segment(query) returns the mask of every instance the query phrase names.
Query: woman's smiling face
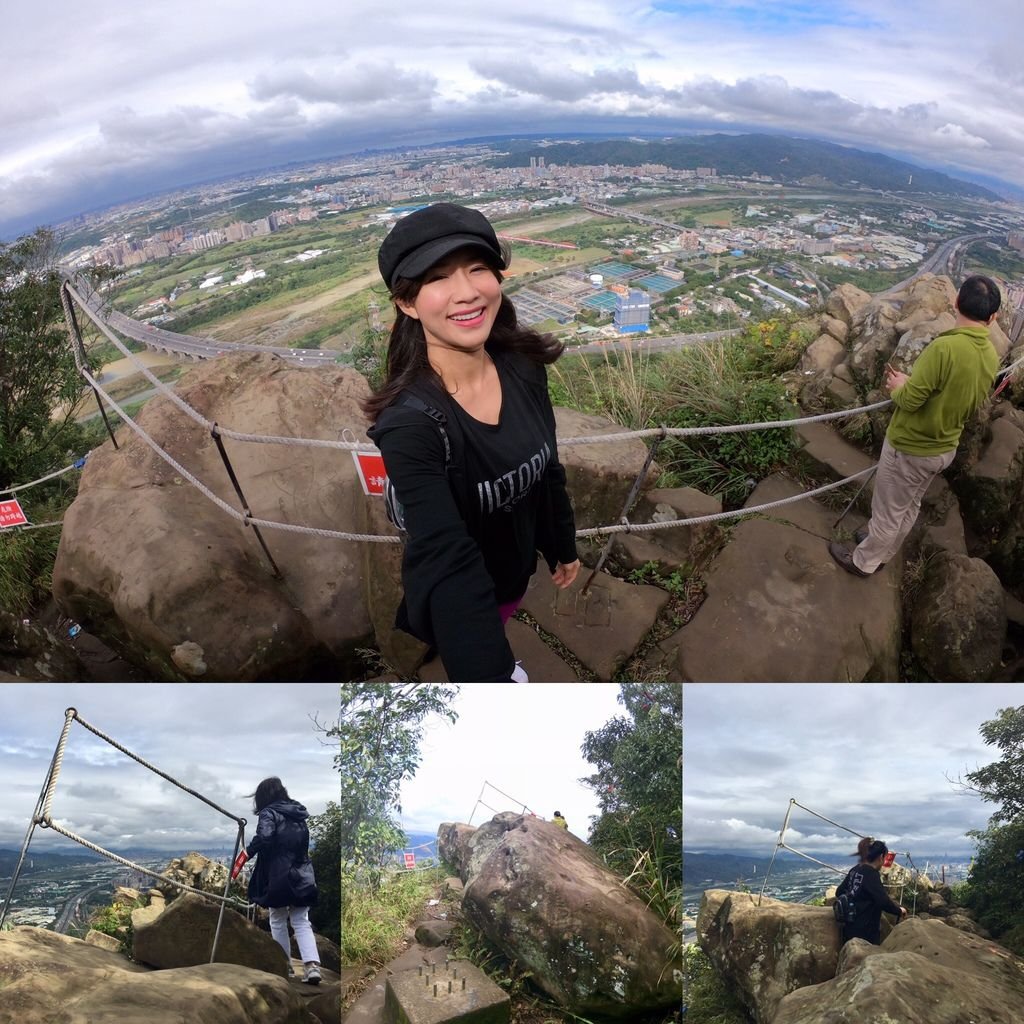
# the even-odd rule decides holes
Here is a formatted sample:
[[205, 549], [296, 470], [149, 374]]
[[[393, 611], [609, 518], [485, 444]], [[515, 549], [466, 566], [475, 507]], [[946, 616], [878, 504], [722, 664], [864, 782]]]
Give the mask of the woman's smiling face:
[[472, 351], [482, 347], [489, 337], [501, 302], [501, 285], [496, 273], [478, 250], [468, 248], [457, 251], [428, 270], [417, 295], [411, 302], [398, 302], [403, 313], [421, 322], [427, 344], [459, 351]]

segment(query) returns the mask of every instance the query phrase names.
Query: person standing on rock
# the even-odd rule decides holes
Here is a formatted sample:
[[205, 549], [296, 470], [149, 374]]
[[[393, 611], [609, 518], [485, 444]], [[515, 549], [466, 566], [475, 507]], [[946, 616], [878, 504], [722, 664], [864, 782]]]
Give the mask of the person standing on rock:
[[236, 876], [247, 859], [256, 857], [255, 867], [249, 881], [248, 896], [250, 902], [268, 909], [271, 934], [284, 951], [289, 963], [289, 977], [295, 976], [292, 965], [288, 926], [290, 922], [304, 967], [303, 982], [315, 985], [321, 981], [319, 954], [308, 917], [309, 908], [316, 904], [318, 894], [312, 865], [308, 856], [309, 832], [306, 822], [309, 816], [305, 807], [292, 799], [279, 778], [271, 777], [260, 782], [255, 791], [253, 808], [259, 817], [256, 833], [244, 852], [237, 860], [232, 875]]
[[847, 895], [856, 907], [854, 919], [843, 925], [843, 943], [853, 938], [860, 938], [878, 946], [881, 942], [880, 933], [881, 914], [885, 912], [893, 914], [900, 920], [907, 915], [907, 910], [893, 902], [886, 892], [880, 878], [880, 869], [888, 850], [885, 843], [875, 839], [864, 851], [862, 862], [851, 869], [836, 891], [837, 896]]
[[856, 548], [832, 540], [828, 545], [831, 556], [844, 570], [858, 577], [868, 577], [881, 568], [897, 553], [918, 517], [922, 499], [933, 478], [953, 462], [964, 424], [990, 393], [1000, 362], [987, 330], [999, 310], [1001, 298], [997, 284], [985, 275], [975, 275], [965, 279], [956, 299], [956, 327], [940, 334], [922, 350], [909, 376], [887, 367], [885, 381], [895, 407], [884, 442], [876, 476], [869, 524], [855, 533]]
[[556, 810], [554, 813], [553, 822], [558, 827], [568, 831], [568, 825], [566, 819], [562, 816], [560, 811]]
[[404, 594], [395, 625], [435, 648], [451, 681], [528, 681], [505, 636], [504, 627], [523, 597], [541, 551], [557, 587], [568, 588], [579, 573], [574, 516], [557, 453], [554, 415], [547, 388], [546, 368], [564, 348], [551, 337], [519, 326], [514, 308], [500, 288], [510, 256], [481, 212], [441, 202], [401, 218], [381, 245], [377, 263], [397, 309], [390, 336], [385, 383], [363, 406], [372, 424], [368, 434], [382, 451], [388, 478], [386, 493], [391, 516], [407, 533], [402, 569]]

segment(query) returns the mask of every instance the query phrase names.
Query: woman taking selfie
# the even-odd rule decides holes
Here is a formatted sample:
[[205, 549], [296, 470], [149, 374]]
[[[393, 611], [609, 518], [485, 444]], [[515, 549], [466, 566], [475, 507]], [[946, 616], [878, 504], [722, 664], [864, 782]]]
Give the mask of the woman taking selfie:
[[395, 624], [436, 649], [452, 682], [527, 680], [505, 637], [504, 625], [519, 606], [541, 551], [557, 587], [570, 587], [578, 572], [574, 518], [556, 448], [554, 413], [548, 396], [545, 366], [560, 356], [563, 347], [550, 337], [518, 326], [514, 306], [501, 292], [502, 271], [508, 267], [508, 256], [487, 219], [477, 211], [451, 204], [438, 204], [416, 211], [398, 222], [382, 244], [377, 261], [397, 310], [390, 336], [385, 383], [363, 406], [372, 424], [368, 433], [384, 454], [393, 516], [407, 533], [402, 572], [404, 595]]

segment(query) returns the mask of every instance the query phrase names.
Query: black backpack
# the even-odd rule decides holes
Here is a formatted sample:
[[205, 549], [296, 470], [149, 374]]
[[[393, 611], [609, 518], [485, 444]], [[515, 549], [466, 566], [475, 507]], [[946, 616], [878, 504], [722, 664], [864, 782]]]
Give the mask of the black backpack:
[[[435, 422], [441, 435], [444, 447], [446, 473], [451, 462], [451, 445], [446, 428], [448, 419], [444, 413], [413, 395], [408, 394], [403, 396], [399, 404], [406, 405], [425, 413]], [[383, 487], [383, 495], [386, 515], [388, 519], [398, 530], [405, 532], [404, 507], [389, 477], [385, 476]]]
[[841, 925], [852, 924], [856, 919], [856, 903], [847, 893], [836, 897], [832, 907], [835, 920]]

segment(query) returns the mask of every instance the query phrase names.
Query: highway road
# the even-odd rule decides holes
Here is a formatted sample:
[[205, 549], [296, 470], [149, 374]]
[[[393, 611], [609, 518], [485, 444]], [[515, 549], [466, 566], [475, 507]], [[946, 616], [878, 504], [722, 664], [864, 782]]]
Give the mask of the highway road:
[[54, 924], [53, 929], [56, 933], [64, 934], [75, 918], [82, 903], [94, 893], [106, 888], [106, 885], [96, 885], [68, 899], [63, 906]]

